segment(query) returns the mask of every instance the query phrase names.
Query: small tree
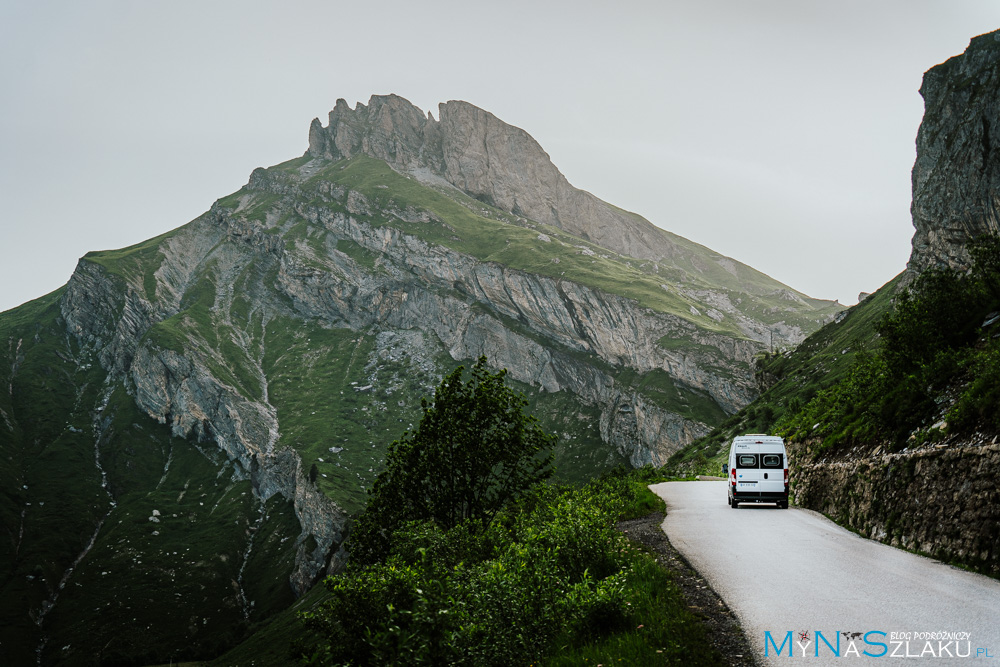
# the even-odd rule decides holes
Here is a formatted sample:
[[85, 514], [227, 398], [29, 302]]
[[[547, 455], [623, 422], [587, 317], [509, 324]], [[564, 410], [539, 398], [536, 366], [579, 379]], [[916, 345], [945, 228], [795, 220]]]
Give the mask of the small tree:
[[537, 483], [551, 477], [553, 455], [543, 453], [553, 447], [556, 439], [542, 430], [534, 417], [523, 412], [528, 403], [522, 394], [516, 393], [505, 384], [506, 369], [493, 374], [486, 368], [486, 357], [480, 357], [466, 382], [461, 366], [445, 378], [435, 392], [432, 404], [422, 399], [423, 416], [415, 431], [409, 431], [389, 445], [384, 471], [379, 474], [371, 490], [368, 508], [356, 519], [351, 538], [351, 555], [361, 562], [374, 562], [386, 555], [392, 532], [409, 520], [431, 520], [446, 530], [466, 521], [475, 531], [487, 527], [503, 506]]

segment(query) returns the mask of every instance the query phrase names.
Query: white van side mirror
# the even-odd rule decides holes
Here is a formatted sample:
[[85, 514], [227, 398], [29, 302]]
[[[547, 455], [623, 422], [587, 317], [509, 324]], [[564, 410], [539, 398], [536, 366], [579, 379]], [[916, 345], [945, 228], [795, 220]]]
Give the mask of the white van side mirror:
[[722, 471], [723, 475], [728, 475], [728, 464], [723, 462], [722, 467]]

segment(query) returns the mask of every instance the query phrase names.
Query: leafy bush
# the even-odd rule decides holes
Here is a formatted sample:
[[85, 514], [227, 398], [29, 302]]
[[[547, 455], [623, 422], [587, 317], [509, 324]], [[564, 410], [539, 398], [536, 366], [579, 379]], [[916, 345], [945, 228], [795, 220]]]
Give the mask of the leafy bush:
[[383, 562], [355, 566], [325, 581], [332, 598], [320, 609], [305, 615], [307, 623], [317, 634], [320, 642], [306, 654], [308, 664], [450, 664], [505, 665], [539, 657], [551, 639], [569, 625], [591, 634], [621, 626], [627, 613], [621, 555], [626, 541], [613, 527], [625, 499], [590, 489], [572, 490], [547, 487], [509, 511], [484, 531], [472, 520], [446, 530], [429, 521], [410, 522], [394, 533], [391, 552]]
[[471, 530], [484, 530], [505, 505], [552, 475], [552, 454], [541, 456], [543, 451], [552, 449], [556, 439], [542, 430], [533, 416], [524, 414], [527, 400], [505, 384], [506, 369], [492, 374], [486, 367], [486, 357], [481, 357], [472, 369], [470, 379], [463, 382], [461, 366], [443, 380], [435, 392], [433, 403], [422, 400], [423, 416], [415, 431], [409, 431], [389, 445], [384, 471], [379, 474], [373, 486], [368, 506], [355, 522], [350, 547], [353, 559], [370, 563], [384, 558], [388, 551], [392, 533], [408, 521], [430, 521], [446, 530], [463, 523]]
[[325, 580], [331, 596], [322, 606], [303, 615], [317, 642], [301, 651], [304, 663], [315, 665], [445, 664], [490, 665], [526, 664], [552, 653], [555, 640], [583, 646], [631, 630], [649, 620], [635, 616], [639, 601], [634, 592], [637, 559], [644, 559], [613, 526], [621, 514], [647, 503], [645, 483], [659, 478], [651, 468], [630, 473], [620, 470], [578, 489], [541, 486], [509, 506], [485, 530], [475, 521], [467, 521], [446, 529], [428, 520], [408, 522], [394, 532], [386, 559], [372, 564], [352, 563], [345, 572]]
[[993, 340], [987, 348], [979, 352], [967, 362], [968, 372], [973, 379], [960, 396], [947, 416], [950, 428], [959, 432], [970, 432], [979, 427], [985, 427], [1000, 430], [1000, 359], [1000, 347], [997, 340]]
[[876, 439], [888, 441], [895, 449], [903, 446], [912, 432], [939, 417], [936, 396], [964, 376], [970, 379], [947, 419], [954, 432], [971, 431], [983, 423], [1000, 427], [995, 408], [1000, 397], [1000, 353], [995, 342], [983, 343], [983, 318], [1000, 308], [1000, 240], [992, 236], [973, 243], [969, 249], [974, 261], [969, 273], [934, 269], [919, 276], [908, 292], [898, 295], [894, 309], [876, 325], [882, 343], [874, 353], [859, 352], [850, 371], [841, 381], [820, 392], [796, 413], [789, 412], [778, 423], [778, 430], [791, 438], [823, 437], [821, 451], [848, 443]]

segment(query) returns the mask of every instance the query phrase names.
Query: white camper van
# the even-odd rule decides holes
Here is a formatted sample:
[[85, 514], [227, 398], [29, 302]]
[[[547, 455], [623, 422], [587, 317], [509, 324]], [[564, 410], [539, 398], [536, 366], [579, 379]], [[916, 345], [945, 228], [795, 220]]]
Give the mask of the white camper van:
[[788, 507], [789, 486], [787, 453], [782, 438], [763, 434], [749, 434], [735, 437], [731, 445], [728, 465], [724, 471], [727, 475], [728, 501], [731, 508], [738, 508], [740, 503], [775, 503], [780, 508], [784, 509]]

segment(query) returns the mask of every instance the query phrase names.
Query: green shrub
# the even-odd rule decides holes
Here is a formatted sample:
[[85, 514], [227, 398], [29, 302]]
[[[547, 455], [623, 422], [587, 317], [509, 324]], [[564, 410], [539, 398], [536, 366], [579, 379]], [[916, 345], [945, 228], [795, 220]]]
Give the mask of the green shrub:
[[960, 396], [947, 416], [949, 428], [959, 432], [969, 432], [981, 427], [1000, 430], [1000, 359], [1000, 347], [997, 340], [992, 340], [990, 346], [976, 354], [968, 363], [969, 373], [973, 379]]
[[391, 534], [407, 521], [428, 520], [446, 529], [465, 523], [472, 529], [484, 530], [505, 505], [552, 475], [553, 455], [543, 456], [541, 452], [553, 449], [556, 438], [542, 430], [534, 417], [523, 412], [528, 401], [505, 384], [506, 369], [492, 374], [486, 367], [486, 357], [481, 357], [472, 369], [468, 380], [464, 382], [462, 366], [442, 380], [431, 403], [422, 400], [423, 415], [417, 427], [389, 445], [384, 469], [376, 479], [368, 506], [356, 521], [350, 544], [352, 557], [362, 562], [376, 562], [388, 553]]
[[631, 474], [618, 471], [579, 489], [544, 486], [518, 499], [484, 530], [473, 520], [445, 529], [428, 520], [405, 523], [392, 534], [390, 554], [382, 561], [371, 564], [355, 563], [325, 582], [331, 594], [327, 603], [303, 616], [315, 639], [315, 644], [300, 651], [306, 665], [437, 664], [499, 665], [524, 664], [541, 659], [552, 652], [557, 638], [582, 644], [604, 640], [636, 625], [633, 581], [635, 561], [642, 557], [614, 527], [623, 510], [634, 507], [646, 490], [644, 478], [657, 477], [652, 468]]
[[936, 397], [963, 376], [971, 379], [948, 417], [951, 432], [972, 431], [980, 425], [1000, 426], [995, 407], [1000, 396], [1000, 355], [993, 344], [982, 346], [984, 316], [1000, 308], [1000, 240], [992, 237], [975, 242], [970, 249], [975, 263], [968, 273], [946, 270], [932, 270], [920, 275], [908, 291], [898, 296], [894, 308], [876, 326], [882, 343], [875, 352], [858, 351], [854, 365], [839, 382], [819, 392], [798, 411], [790, 411], [778, 421], [777, 431], [794, 439], [822, 437], [820, 452], [853, 443], [874, 440], [888, 441], [892, 449], [902, 448], [916, 429], [925, 427], [940, 416]]

